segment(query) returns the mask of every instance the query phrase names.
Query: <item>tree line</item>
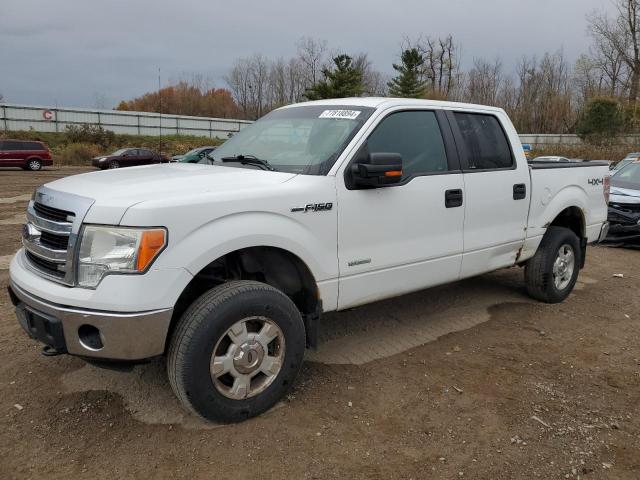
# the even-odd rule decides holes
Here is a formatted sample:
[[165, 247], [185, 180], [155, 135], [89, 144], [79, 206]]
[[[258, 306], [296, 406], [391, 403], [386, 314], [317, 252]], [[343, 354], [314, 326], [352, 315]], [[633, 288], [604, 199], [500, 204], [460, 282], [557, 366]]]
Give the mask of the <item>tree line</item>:
[[494, 105], [505, 109], [520, 132], [541, 133], [576, 133], [596, 139], [606, 126], [608, 135], [640, 131], [640, 114], [636, 111], [640, 92], [640, 0], [613, 0], [616, 6], [613, 16], [595, 11], [587, 16], [590, 46], [573, 64], [569, 62], [562, 50], [546, 52], [539, 56], [524, 56], [518, 61], [514, 71], [506, 71], [500, 58], [474, 58], [467, 70], [462, 67], [462, 47], [451, 34], [442, 38], [423, 37], [403, 40], [397, 62], [392, 64], [394, 75], [388, 75], [377, 70], [365, 52], [350, 54], [329, 48], [328, 41], [305, 37], [297, 42], [295, 56], [272, 59], [259, 54], [237, 59], [224, 78], [227, 89], [206, 88], [200, 77], [179, 81], [169, 87], [120, 104], [117, 109], [158, 111], [161, 100], [166, 113], [255, 119], [280, 106], [304, 100], [357, 96], [388, 96], [435, 99]]

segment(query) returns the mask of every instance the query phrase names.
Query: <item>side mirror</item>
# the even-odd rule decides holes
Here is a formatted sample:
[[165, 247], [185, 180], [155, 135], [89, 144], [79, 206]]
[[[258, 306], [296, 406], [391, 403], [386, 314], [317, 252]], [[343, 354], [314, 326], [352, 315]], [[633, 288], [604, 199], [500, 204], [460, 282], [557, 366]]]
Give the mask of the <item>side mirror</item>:
[[397, 184], [402, 180], [402, 156], [397, 153], [370, 153], [367, 158], [366, 161], [352, 165], [351, 170], [352, 179], [355, 186], [362, 188], [374, 188]]

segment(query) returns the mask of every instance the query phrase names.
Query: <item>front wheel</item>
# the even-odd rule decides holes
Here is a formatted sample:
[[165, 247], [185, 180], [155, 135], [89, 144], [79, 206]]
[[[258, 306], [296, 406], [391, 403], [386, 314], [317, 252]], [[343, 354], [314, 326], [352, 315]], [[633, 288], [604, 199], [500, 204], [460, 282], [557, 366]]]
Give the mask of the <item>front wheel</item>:
[[575, 233], [567, 228], [552, 226], [547, 231], [541, 242], [535, 255], [527, 263], [525, 267], [525, 278], [527, 290], [530, 296], [538, 300], [549, 303], [558, 303], [564, 300], [572, 291], [577, 280], [581, 263], [581, 252], [579, 240]]
[[113, 160], [108, 163], [108, 169], [116, 169], [120, 167], [119, 161]]
[[205, 293], [189, 307], [180, 320], [171, 341], [167, 362], [167, 369], [172, 389], [184, 406], [206, 419], [223, 422], [238, 422], [259, 414], [269, 409], [283, 397], [292, 385], [302, 365], [306, 338], [302, 317], [295, 305], [285, 294], [270, 286], [256, 281], [232, 281], [214, 288]]

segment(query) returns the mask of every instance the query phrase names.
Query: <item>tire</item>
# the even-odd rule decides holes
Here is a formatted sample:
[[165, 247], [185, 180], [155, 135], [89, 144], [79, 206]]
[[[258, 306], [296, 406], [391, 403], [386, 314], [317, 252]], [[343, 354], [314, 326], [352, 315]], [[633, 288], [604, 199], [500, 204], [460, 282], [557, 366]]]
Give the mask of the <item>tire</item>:
[[[302, 317], [296, 306], [285, 294], [266, 284], [253, 281], [231, 281], [207, 291], [188, 308], [181, 318], [171, 339], [167, 361], [167, 369], [170, 383], [175, 394], [185, 407], [206, 419], [226, 423], [242, 421], [265, 412], [279, 401], [291, 387], [301, 367], [305, 350], [306, 338]], [[278, 335], [272, 340], [266, 341], [272, 334]], [[237, 325], [244, 325], [244, 331]]]
[[[581, 262], [581, 252], [579, 239], [573, 231], [563, 227], [553, 226], [549, 227], [542, 240], [535, 255], [525, 265], [525, 279], [527, 291], [532, 298], [548, 303], [559, 303], [568, 297], [575, 285], [579, 273]], [[566, 268], [563, 270], [562, 260]]]
[[118, 161], [117, 160], [113, 160], [109, 162], [107, 168], [110, 169], [115, 169], [120, 168], [120, 165]]
[[37, 171], [41, 170], [42, 166], [42, 164], [41, 160], [37, 159], [31, 159], [27, 161], [27, 166], [26, 168], [31, 171]]

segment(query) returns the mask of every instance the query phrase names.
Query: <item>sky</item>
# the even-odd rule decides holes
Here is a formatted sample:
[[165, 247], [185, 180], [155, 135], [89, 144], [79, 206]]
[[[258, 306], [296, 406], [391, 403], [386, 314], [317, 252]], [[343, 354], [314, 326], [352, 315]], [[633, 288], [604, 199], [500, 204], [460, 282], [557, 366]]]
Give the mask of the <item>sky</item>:
[[182, 76], [202, 74], [219, 87], [225, 87], [224, 76], [237, 58], [259, 53], [272, 58], [294, 56], [296, 42], [302, 35], [327, 40], [330, 50], [355, 54], [367, 51], [376, 69], [389, 74], [393, 72], [391, 64], [397, 62], [403, 38], [416, 38], [420, 35], [436, 37], [451, 34], [462, 47], [462, 64], [468, 66], [477, 57], [492, 59], [499, 56], [507, 70], [511, 70], [523, 55], [539, 55], [561, 49], [571, 62], [590, 48], [585, 15], [595, 10], [614, 12], [612, 0], [341, 0], [173, 0], [0, 0], [0, 92], [7, 103], [77, 107], [113, 107], [120, 101], [157, 89], [159, 67], [163, 85]]

